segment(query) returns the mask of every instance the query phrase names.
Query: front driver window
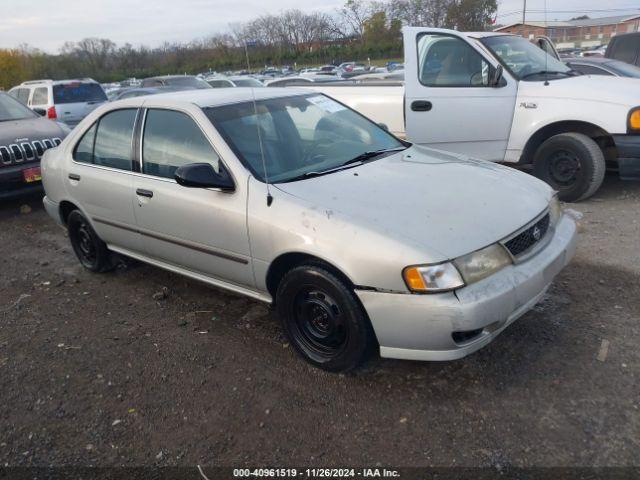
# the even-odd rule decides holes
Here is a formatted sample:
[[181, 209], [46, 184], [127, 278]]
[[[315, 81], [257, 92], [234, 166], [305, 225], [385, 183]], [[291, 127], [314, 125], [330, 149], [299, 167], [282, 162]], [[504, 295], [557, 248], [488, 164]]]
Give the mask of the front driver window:
[[423, 34], [418, 39], [419, 73], [419, 80], [423, 85], [431, 87], [480, 87], [489, 85], [489, 65], [476, 50], [463, 40], [454, 36], [442, 34]]
[[174, 174], [178, 167], [193, 163], [210, 163], [217, 172], [219, 168], [219, 158], [211, 145], [200, 129], [190, 117], [184, 113], [168, 110], [156, 110], [152, 109], [147, 112], [145, 123], [143, 142], [143, 173], [160, 177], [174, 179]]

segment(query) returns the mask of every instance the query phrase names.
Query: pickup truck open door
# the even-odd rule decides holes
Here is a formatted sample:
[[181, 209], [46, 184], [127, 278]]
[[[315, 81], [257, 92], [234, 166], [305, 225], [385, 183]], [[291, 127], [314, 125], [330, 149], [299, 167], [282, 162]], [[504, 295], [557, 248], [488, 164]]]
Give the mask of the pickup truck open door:
[[407, 138], [416, 143], [499, 162], [504, 159], [513, 119], [518, 86], [516, 81], [478, 40], [449, 30], [414, 27], [405, 27], [403, 31], [405, 60], [405, 118]]

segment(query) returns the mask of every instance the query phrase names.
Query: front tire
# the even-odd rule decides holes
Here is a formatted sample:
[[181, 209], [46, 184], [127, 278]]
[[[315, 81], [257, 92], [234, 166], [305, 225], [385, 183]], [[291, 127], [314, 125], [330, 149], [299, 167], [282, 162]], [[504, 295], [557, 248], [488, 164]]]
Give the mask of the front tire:
[[276, 309], [291, 343], [299, 354], [310, 363], [323, 369], [334, 372], [351, 370], [363, 362], [368, 356], [375, 341], [373, 331], [366, 313], [349, 285], [332, 272], [320, 265], [303, 265], [294, 268], [287, 273], [279, 284], [276, 295]]
[[559, 199], [568, 202], [584, 200], [594, 194], [602, 184], [604, 178], [606, 165], [603, 153], [597, 143], [588, 136], [578, 133], [564, 133], [552, 137], [545, 141], [538, 149], [534, 157], [533, 174], [557, 190]]
[[114, 266], [111, 258], [111, 254], [106, 245], [99, 237], [89, 222], [79, 210], [74, 210], [69, 215], [67, 221], [67, 227], [70, 241], [74, 251], [81, 264], [90, 271], [99, 273], [111, 270]]

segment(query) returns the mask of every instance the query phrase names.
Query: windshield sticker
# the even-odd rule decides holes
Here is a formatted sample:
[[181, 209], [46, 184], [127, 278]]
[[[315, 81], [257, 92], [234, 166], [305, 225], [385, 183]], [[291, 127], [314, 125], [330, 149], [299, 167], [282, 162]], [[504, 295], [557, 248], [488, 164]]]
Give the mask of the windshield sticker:
[[308, 97], [308, 101], [312, 103], [328, 113], [334, 113], [340, 111], [346, 110], [346, 107], [324, 96], [320, 96]]

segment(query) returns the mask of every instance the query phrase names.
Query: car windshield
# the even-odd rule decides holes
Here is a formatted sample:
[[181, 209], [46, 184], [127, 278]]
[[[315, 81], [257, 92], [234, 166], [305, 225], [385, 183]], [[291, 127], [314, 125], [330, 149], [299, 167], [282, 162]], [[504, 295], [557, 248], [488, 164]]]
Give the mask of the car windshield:
[[38, 116], [34, 112], [7, 94], [0, 93], [0, 122], [16, 120], [30, 119]]
[[88, 102], [100, 102], [107, 101], [107, 97], [104, 91], [100, 85], [96, 83], [90, 83], [72, 82], [74, 83], [57, 84], [53, 86], [54, 103], [57, 104], [83, 103]]
[[[243, 163], [258, 180], [265, 182], [265, 169], [269, 182], [275, 183], [291, 181], [330, 172], [352, 164], [359, 164], [360, 159], [370, 161], [383, 155], [370, 153], [390, 149], [405, 149], [405, 145], [379, 126], [354, 111], [323, 95], [309, 94], [263, 100], [242, 103], [204, 109], [205, 113]], [[264, 153], [264, 166], [261, 158]]]
[[187, 87], [195, 89], [207, 89], [212, 88], [207, 82], [198, 78], [189, 76], [182, 77], [173, 77], [165, 79], [165, 84], [171, 86]]
[[540, 80], [546, 76], [549, 80], [571, 76], [571, 69], [563, 63], [540, 48], [522, 37], [506, 35], [483, 37], [482, 42], [501, 62], [513, 74], [520, 80]]

